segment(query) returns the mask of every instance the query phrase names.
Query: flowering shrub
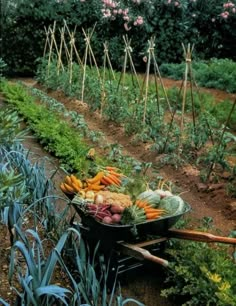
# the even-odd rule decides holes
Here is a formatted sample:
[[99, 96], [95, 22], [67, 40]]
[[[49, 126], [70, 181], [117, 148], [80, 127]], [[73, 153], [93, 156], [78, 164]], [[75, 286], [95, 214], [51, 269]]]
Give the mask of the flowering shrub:
[[77, 24], [77, 35], [76, 40], [83, 55], [84, 49], [84, 38], [81, 32], [82, 27], [86, 30], [97, 23], [93, 38], [93, 50], [100, 64], [102, 64], [103, 42], [108, 40], [113, 62], [117, 69], [122, 66], [122, 58], [124, 54], [124, 44], [122, 35], [127, 34], [132, 38], [133, 57], [138, 68], [144, 68], [143, 58], [147, 51], [147, 41], [152, 36], [156, 36], [155, 49], [158, 62], [178, 62], [184, 59], [181, 44], [194, 43], [197, 56], [203, 59], [215, 57], [223, 58], [227, 57], [235, 60], [236, 38], [236, 0], [229, 1], [225, 0], [117, 0], [47, 0], [33, 1], [27, 0], [25, 1], [15, 1], [15, 7], [12, 0], [9, 5], [3, 5], [2, 12], [2, 38], [3, 44], [2, 57], [11, 71], [30, 71], [36, 67], [35, 58], [42, 56], [45, 39], [44, 26], [48, 27], [56, 19], [58, 27], [63, 25], [64, 18], [72, 29]]

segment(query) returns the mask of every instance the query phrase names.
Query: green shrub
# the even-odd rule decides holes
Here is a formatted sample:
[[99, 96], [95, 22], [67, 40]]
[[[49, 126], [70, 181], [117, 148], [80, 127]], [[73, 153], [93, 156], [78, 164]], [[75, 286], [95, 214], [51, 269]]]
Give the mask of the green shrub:
[[179, 242], [175, 241], [173, 247], [168, 251], [171, 257], [172, 265], [168, 271], [168, 275], [166, 281], [168, 288], [162, 291], [162, 296], [171, 297], [178, 297], [178, 300], [181, 300], [181, 305], [191, 305], [195, 306], [199, 305], [211, 305], [228, 306], [235, 305], [236, 301], [236, 269], [232, 259], [227, 255], [226, 248], [218, 245], [219, 246], [211, 247], [205, 243], [193, 242]]
[[[224, 0], [213, 0], [209, 1], [201, 0], [194, 1], [182, 0], [169, 2], [165, 0], [135, 1], [123, 0], [115, 3], [122, 13], [113, 14], [113, 9], [107, 8], [111, 13], [109, 18], [104, 11], [104, 4], [101, 0], [77, 1], [72, 0], [62, 1], [49, 1], [45, 0], [33, 1], [2, 1], [2, 41], [3, 45], [1, 55], [8, 66], [8, 73], [31, 74], [35, 72], [38, 58], [42, 56], [45, 42], [45, 29], [56, 20], [57, 24], [56, 38], [61, 37], [58, 28], [63, 26], [63, 19], [65, 19], [72, 30], [77, 25], [76, 41], [79, 51], [83, 55], [85, 47], [82, 28], [87, 30], [97, 24], [92, 39], [93, 50], [99, 65], [102, 65], [103, 43], [108, 40], [113, 65], [120, 70], [124, 52], [124, 44], [122, 36], [126, 34], [132, 39], [133, 57], [137, 68], [144, 69], [144, 63], [141, 58], [147, 54], [147, 41], [152, 36], [156, 36], [156, 44], [155, 49], [158, 63], [165, 62], [179, 62], [183, 58], [182, 53], [181, 43], [194, 43], [198, 57], [204, 59], [214, 57], [224, 58], [226, 57], [235, 59], [235, 51], [236, 34], [233, 30], [236, 26], [236, 16], [231, 9], [223, 8]], [[222, 17], [223, 10], [229, 13], [227, 18]], [[144, 21], [139, 26], [136, 21], [137, 17]], [[124, 14], [128, 7], [129, 12]]]
[[[231, 93], [236, 92], [236, 62], [228, 59], [216, 59], [214, 58], [208, 61], [194, 61], [192, 65], [193, 71], [193, 75], [198, 85], [205, 87], [215, 88], [226, 91]], [[164, 76], [179, 80], [179, 79], [183, 79], [184, 75], [185, 67], [185, 63], [177, 64], [172, 63], [172, 64], [165, 63], [160, 66], [160, 69], [163, 75]]]

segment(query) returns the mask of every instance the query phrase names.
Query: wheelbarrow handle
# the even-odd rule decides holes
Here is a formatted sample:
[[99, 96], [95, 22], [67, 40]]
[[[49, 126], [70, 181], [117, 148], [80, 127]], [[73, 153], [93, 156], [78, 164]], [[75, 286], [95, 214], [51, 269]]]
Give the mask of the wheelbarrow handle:
[[221, 243], [230, 244], [236, 245], [236, 238], [232, 238], [228, 237], [214, 235], [210, 233], [198, 231], [189, 230], [169, 229], [167, 235], [172, 238], [176, 238], [188, 240], [204, 242], [210, 243], [213, 242], [217, 242]]
[[120, 251], [124, 254], [131, 256], [139, 260], [148, 260], [161, 265], [165, 267], [167, 267], [169, 263], [168, 262], [168, 261], [159, 257], [153, 255], [147, 250], [137, 246], [136, 245], [128, 244], [122, 242], [118, 242], [118, 247]]

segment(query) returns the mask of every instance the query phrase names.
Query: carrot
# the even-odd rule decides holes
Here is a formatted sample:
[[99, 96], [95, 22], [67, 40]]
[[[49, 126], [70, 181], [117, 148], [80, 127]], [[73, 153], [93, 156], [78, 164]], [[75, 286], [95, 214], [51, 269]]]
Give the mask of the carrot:
[[78, 186], [78, 187], [82, 188], [82, 184], [81, 180], [77, 178], [77, 177], [72, 174], [70, 177], [71, 178], [71, 182], [72, 182]]
[[93, 184], [95, 185], [90, 185], [88, 186], [88, 190], [98, 191], [104, 189], [105, 187], [105, 185], [101, 185]]
[[114, 182], [110, 176], [104, 176], [103, 179], [106, 183], [107, 181], [106, 185], [115, 185], [120, 186], [118, 184]]
[[118, 167], [109, 166], [104, 167], [109, 171], [115, 171], [115, 172], [120, 169], [116, 168]]
[[146, 214], [147, 213], [156, 213], [163, 214], [164, 212], [164, 210], [152, 208], [153, 207], [148, 208], [150, 207], [146, 207], [144, 209]]
[[67, 175], [65, 178], [65, 183], [68, 183], [66, 184], [71, 185], [72, 179], [71, 181], [71, 177]]
[[94, 183], [99, 181], [100, 180], [101, 180], [104, 175], [104, 173], [105, 172], [101, 171], [97, 173], [96, 176], [92, 177], [94, 178], [88, 179], [87, 178], [87, 182], [90, 184], [94, 184]]
[[80, 192], [81, 188], [75, 183], [72, 182], [71, 185], [71, 187], [75, 190], [73, 191]]
[[106, 177], [109, 177], [115, 184], [120, 185], [121, 185], [121, 180], [118, 178], [110, 174]]
[[146, 218], [149, 219], [155, 219], [161, 216], [161, 214], [159, 213], [146, 213]]
[[74, 189], [69, 185], [65, 183], [63, 185], [64, 189], [65, 187], [66, 193], [73, 194], [75, 193]]
[[135, 204], [140, 208], [145, 208], [147, 205], [148, 204], [144, 201], [140, 200], [136, 200]]
[[101, 185], [102, 184], [106, 186], [111, 184], [103, 177], [100, 181]]

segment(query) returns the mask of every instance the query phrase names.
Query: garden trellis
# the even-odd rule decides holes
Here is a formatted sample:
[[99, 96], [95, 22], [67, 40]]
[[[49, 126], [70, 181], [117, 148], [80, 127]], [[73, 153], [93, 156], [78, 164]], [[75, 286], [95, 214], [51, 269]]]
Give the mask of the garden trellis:
[[[45, 31], [46, 38], [44, 54], [47, 62], [47, 69], [46, 76], [49, 76], [51, 69], [51, 76], [57, 75], [57, 83], [68, 95], [72, 94], [89, 105], [92, 110], [97, 110], [102, 118], [122, 124], [129, 135], [134, 134], [135, 138], [148, 139], [154, 141], [154, 149], [159, 153], [170, 153], [170, 157], [176, 165], [183, 162], [188, 155], [195, 154], [209, 139], [213, 146], [218, 142], [216, 130], [204, 111], [205, 106], [193, 75], [192, 58], [193, 47], [189, 44], [185, 47], [182, 43], [185, 59], [185, 71], [180, 89], [173, 94], [170, 90], [166, 91], [156, 57], [154, 36], [148, 40], [145, 76], [143, 77], [137, 74], [135, 64], [133, 60], [133, 50], [131, 46], [131, 40], [127, 35], [123, 36], [124, 48], [124, 55], [121, 59], [122, 63], [120, 72], [114, 72], [112, 64], [112, 58], [109, 54], [109, 40], [102, 43], [103, 49], [103, 60], [100, 68], [93, 52], [92, 39], [96, 25], [88, 30], [75, 28], [71, 31], [64, 20], [64, 26], [59, 30], [61, 35], [59, 49], [55, 38], [59, 39], [59, 35], [55, 35], [56, 27], [56, 22]], [[85, 50], [82, 60], [78, 50]], [[84, 45], [77, 46], [78, 41], [84, 41]], [[194, 86], [197, 90], [198, 97], [194, 95]], [[169, 112], [170, 116], [166, 116], [165, 109]], [[154, 82], [150, 77], [153, 71]], [[57, 64], [51, 65], [52, 61]], [[204, 129], [201, 127], [203, 121]], [[81, 40], [78, 35], [82, 35]], [[49, 49], [49, 54], [45, 51]], [[168, 97], [172, 94], [171, 99]]]

